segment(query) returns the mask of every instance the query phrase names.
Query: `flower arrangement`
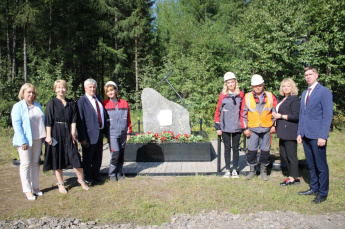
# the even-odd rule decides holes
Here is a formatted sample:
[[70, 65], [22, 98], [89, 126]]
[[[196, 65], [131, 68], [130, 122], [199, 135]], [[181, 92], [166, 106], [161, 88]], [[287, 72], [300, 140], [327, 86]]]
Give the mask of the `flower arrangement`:
[[184, 143], [201, 142], [203, 139], [203, 137], [199, 135], [195, 135], [191, 134], [190, 135], [186, 134], [179, 134], [176, 136], [173, 135], [175, 134], [171, 131], [163, 131], [160, 135], [157, 133], [148, 132], [146, 133], [136, 134], [135, 136], [131, 136], [131, 139], [127, 142], [130, 143], [139, 143], [143, 144], [148, 143]]

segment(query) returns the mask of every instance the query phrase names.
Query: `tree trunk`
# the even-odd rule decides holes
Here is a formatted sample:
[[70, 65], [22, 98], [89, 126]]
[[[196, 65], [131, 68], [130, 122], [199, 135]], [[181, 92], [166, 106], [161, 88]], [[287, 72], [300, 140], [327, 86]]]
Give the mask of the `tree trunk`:
[[135, 37], [135, 67], [136, 83], [136, 111], [138, 111], [138, 38], [136, 34]]
[[24, 83], [28, 82], [27, 81], [27, 61], [26, 44], [26, 27], [24, 24], [23, 29], [23, 73]]
[[49, 25], [49, 42], [48, 53], [51, 53], [51, 49], [52, 37], [52, 1], [50, 1], [49, 4], [50, 9], [50, 13], [49, 20], [50, 20]]
[[11, 60], [10, 43], [10, 34], [9, 23], [10, 25], [9, 18], [9, 1], [7, 0], [6, 3], [6, 21], [7, 25], [6, 28], [6, 32], [7, 50], [7, 63], [6, 67], [7, 71], [6, 70], [8, 78], [10, 79], [11, 71]]
[[12, 45], [12, 81], [13, 81], [16, 75], [16, 27], [14, 24], [13, 31], [13, 36], [12, 40], [13, 38]]
[[[117, 12], [115, 8], [114, 26], [115, 26], [114, 43], [114, 47], [117, 52], [118, 49], [118, 42], [117, 38], [118, 28], [118, 23]], [[118, 86], [118, 74], [116, 70], [115, 72], [115, 81]], [[115, 68], [113, 69], [116, 69], [118, 62], [118, 58], [116, 54], [115, 55]]]

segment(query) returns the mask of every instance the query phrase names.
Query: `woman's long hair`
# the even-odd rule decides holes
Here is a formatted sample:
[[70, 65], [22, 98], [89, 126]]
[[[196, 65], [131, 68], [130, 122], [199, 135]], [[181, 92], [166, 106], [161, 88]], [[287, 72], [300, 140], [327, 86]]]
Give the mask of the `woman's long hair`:
[[226, 82], [225, 80], [222, 92], [225, 96], [226, 95], [230, 93], [233, 94], [238, 95], [240, 93], [239, 84], [238, 86], [238, 81], [235, 79], [234, 79], [236, 84], [235, 91], [234, 93], [233, 93], [229, 90], [227, 86]]

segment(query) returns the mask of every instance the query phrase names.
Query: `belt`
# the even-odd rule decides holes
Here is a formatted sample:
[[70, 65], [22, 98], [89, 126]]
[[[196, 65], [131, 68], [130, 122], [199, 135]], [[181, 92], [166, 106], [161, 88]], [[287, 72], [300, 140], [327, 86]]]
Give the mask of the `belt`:
[[54, 121], [57, 123], [67, 125], [69, 123], [65, 122], [62, 122]]

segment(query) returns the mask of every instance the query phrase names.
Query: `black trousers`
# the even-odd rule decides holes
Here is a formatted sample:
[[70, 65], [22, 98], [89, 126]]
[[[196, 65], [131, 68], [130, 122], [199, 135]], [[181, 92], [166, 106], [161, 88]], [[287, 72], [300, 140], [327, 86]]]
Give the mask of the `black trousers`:
[[[230, 170], [231, 150], [231, 146], [232, 146], [233, 152], [233, 169], [237, 171], [239, 159], [239, 143], [241, 135], [241, 132], [235, 133], [230, 133], [222, 132], [222, 136], [224, 144], [224, 156], [227, 170]], [[232, 141], [232, 145], [231, 143]]]
[[297, 149], [297, 141], [295, 140], [285, 140], [279, 139], [279, 147], [280, 157], [283, 163], [286, 165], [289, 175], [290, 176], [294, 178], [298, 178], [299, 176], [298, 164]]
[[102, 163], [103, 147], [103, 135], [101, 131], [99, 131], [99, 138], [96, 144], [92, 144], [87, 148], [83, 147], [82, 149], [83, 161], [84, 179], [90, 181], [94, 179], [99, 179], [100, 173], [100, 168]]

